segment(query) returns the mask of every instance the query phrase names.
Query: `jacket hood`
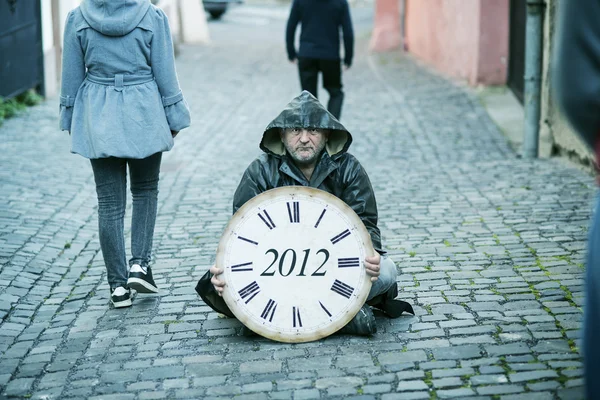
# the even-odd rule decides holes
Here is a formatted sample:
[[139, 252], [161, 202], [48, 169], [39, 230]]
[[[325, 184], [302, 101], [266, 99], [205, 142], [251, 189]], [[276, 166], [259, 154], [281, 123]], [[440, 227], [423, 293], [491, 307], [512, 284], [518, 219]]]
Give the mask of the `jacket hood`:
[[83, 0], [80, 7], [83, 16], [89, 25], [95, 30], [107, 36], [123, 36], [129, 33], [136, 28], [147, 12], [150, 6], [150, 0]]
[[324, 108], [318, 100], [309, 91], [302, 91], [302, 93], [287, 104], [283, 110], [265, 129], [260, 145], [261, 150], [267, 153], [281, 156], [285, 155], [285, 148], [280, 137], [280, 133], [281, 129], [290, 128], [311, 128], [326, 129], [330, 130], [329, 138], [326, 147], [326, 149], [330, 157], [346, 152], [352, 142], [352, 137], [349, 131], [330, 113]]

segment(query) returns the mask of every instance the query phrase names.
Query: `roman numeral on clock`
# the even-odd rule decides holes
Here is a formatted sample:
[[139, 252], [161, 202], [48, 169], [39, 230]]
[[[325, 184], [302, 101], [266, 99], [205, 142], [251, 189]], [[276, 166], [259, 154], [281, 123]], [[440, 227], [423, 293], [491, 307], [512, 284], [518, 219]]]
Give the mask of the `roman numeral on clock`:
[[293, 326], [294, 328], [298, 327], [302, 327], [302, 322], [301, 320], [299, 308], [295, 307], [293, 307]]
[[269, 215], [266, 210], [264, 210], [261, 212], [265, 215], [264, 216], [260, 213], [258, 213], [258, 215], [261, 219], [267, 226], [270, 230], [271, 230], [276, 227], [274, 223]]
[[360, 261], [358, 257], [354, 257], [356, 258], [339, 258], [338, 261], [338, 268], [347, 268], [360, 267]]
[[258, 245], [258, 242], [251, 240], [241, 236], [237, 236], [238, 238], [239, 239], [246, 242], [256, 245]]
[[350, 233], [349, 229], [347, 229], [345, 230], [331, 239], [330, 239], [333, 245], [337, 243], [343, 239], [350, 235], [351, 231]]
[[274, 300], [270, 299], [269, 300], [263, 311], [260, 317], [266, 320], [268, 318], [269, 322], [272, 322], [273, 317], [276, 309], [277, 308], [277, 304]]
[[354, 290], [354, 288], [336, 279], [333, 284], [331, 288], [331, 290], [349, 299], [352, 294]]
[[319, 301], [319, 303], [322, 309], [326, 312], [329, 317], [332, 317], [332, 315], [326, 307]]
[[236, 272], [251, 271], [253, 270], [253, 267], [250, 266], [254, 263], [250, 262], [247, 262], [249, 263], [245, 263], [236, 265], [232, 265], [231, 268], [232, 272]]
[[241, 298], [244, 299], [248, 298], [245, 302], [246, 304], [250, 302], [260, 291], [260, 290], [259, 286], [255, 280], [251, 283], [243, 288], [238, 292]]
[[317, 228], [321, 221], [324, 215], [327, 210], [328, 209], [324, 209], [320, 215], [314, 227]]
[[287, 206], [289, 218], [291, 223], [299, 223], [300, 219], [299, 202], [295, 201], [290, 204], [290, 202], [287, 202]]

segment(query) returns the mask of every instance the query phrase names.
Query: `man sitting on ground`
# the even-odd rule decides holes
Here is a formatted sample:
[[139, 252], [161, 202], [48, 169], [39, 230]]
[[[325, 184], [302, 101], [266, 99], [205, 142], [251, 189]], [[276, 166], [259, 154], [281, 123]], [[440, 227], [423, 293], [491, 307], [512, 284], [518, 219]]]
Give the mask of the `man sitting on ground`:
[[[347, 152], [353, 138], [341, 123], [320, 104], [318, 100], [307, 91], [303, 91], [298, 97], [294, 98], [266, 128], [259, 146], [263, 152], [246, 170], [234, 195], [233, 204], [234, 213], [250, 199], [270, 189], [286, 186], [305, 186], [321, 189], [338, 197], [353, 209], [360, 218], [368, 231], [377, 254], [364, 260], [366, 271], [373, 283], [366, 302], [356, 316], [339, 332], [362, 335], [370, 335], [376, 333], [376, 324], [371, 306], [381, 310], [392, 318], [398, 318], [404, 311], [414, 314], [412, 307], [406, 302], [394, 299], [398, 293], [396, 265], [386, 256], [382, 248], [375, 195], [367, 174], [356, 158]], [[222, 270], [214, 266], [199, 280], [196, 290], [205, 302], [217, 312], [234, 317], [221, 296], [226, 283], [219, 279]]]

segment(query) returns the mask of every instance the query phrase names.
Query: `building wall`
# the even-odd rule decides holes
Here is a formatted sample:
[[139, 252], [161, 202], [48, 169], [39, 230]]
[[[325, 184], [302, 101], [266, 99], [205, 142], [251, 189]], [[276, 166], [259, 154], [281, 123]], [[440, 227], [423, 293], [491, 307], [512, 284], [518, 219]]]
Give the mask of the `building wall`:
[[[406, 0], [405, 33], [405, 41], [408, 51], [446, 75], [466, 80], [471, 84], [506, 84], [507, 64], [509, 49], [509, 0]], [[593, 160], [593, 154], [571, 127], [556, 106], [551, 79], [556, 27], [556, 15], [560, 2], [569, 0], [546, 0], [544, 28], [544, 48], [540, 132], [540, 155], [547, 157], [555, 153], [563, 154], [586, 164]]]
[[509, 0], [481, 0], [480, 7], [480, 21], [478, 53], [479, 55], [477, 68], [477, 83], [488, 84], [505, 84], [507, 76], [507, 65], [509, 50]]
[[60, 60], [62, 56], [62, 37], [68, 12], [79, 5], [81, 0], [43, 0], [41, 4], [42, 34], [42, 41], [44, 65], [44, 92], [46, 96], [50, 98], [58, 95], [61, 63]]
[[42, 37], [43, 58], [44, 66], [44, 92], [47, 98], [56, 96], [57, 90], [57, 64], [56, 66], [57, 54], [54, 42], [54, 36], [53, 32], [54, 28], [54, 24], [52, 18], [52, 6], [50, 1], [41, 1]]
[[445, 74], [466, 80], [471, 84], [503, 84], [506, 80], [506, 62], [508, 54], [508, 0], [407, 0], [406, 9], [406, 40], [408, 51]]

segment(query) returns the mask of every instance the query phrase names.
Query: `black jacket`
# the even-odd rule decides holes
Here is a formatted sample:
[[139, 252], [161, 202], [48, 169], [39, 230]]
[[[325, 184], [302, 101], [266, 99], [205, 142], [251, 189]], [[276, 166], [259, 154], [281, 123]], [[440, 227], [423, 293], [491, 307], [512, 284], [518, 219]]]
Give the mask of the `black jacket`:
[[[264, 153], [251, 163], [244, 173], [234, 195], [233, 208], [234, 213], [251, 198], [267, 190], [284, 186], [309, 186], [329, 192], [342, 200], [355, 211], [369, 232], [374, 249], [383, 255], [380, 232], [377, 225], [378, 215], [375, 197], [368, 175], [356, 158], [347, 152], [352, 140], [352, 136], [341, 123], [322, 106], [316, 98], [307, 91], [303, 91], [300, 95], [291, 101], [278, 116], [265, 129], [260, 145]], [[330, 129], [330, 133], [326, 147], [321, 156], [309, 182], [287, 154], [280, 138], [280, 129], [293, 127]], [[225, 302], [216, 292], [210, 281], [210, 275], [208, 271], [198, 283], [196, 290], [207, 304], [217, 311], [233, 317]]]
[[[376, 201], [368, 175], [356, 158], [347, 152], [353, 137], [338, 120], [334, 117], [307, 91], [303, 91], [300, 95], [291, 101], [280, 114], [266, 128], [259, 147], [265, 152], [247, 168], [235, 193], [233, 201], [233, 209], [234, 213], [251, 198], [267, 190], [279, 187], [296, 185], [314, 187], [330, 193], [341, 199], [355, 211], [369, 232], [375, 249], [382, 254], [380, 231], [377, 226], [378, 216]], [[308, 128], [320, 128], [330, 130], [329, 139], [309, 182], [286, 152], [280, 137], [280, 129], [293, 127]]]
[[559, 3], [560, 7], [559, 12], [560, 23], [557, 36], [557, 49], [554, 62], [554, 80], [558, 103], [564, 111], [568, 119], [582, 138], [592, 149], [596, 150], [597, 162], [600, 162], [600, 0], [582, 0], [575, 5], [573, 2], [565, 1]]
[[[292, 6], [286, 29], [286, 39], [288, 58], [292, 60], [301, 57], [320, 59], [340, 60], [340, 28], [342, 28], [344, 44], [344, 64], [351, 66], [353, 57], [354, 36], [348, 3], [344, 0], [294, 0]], [[300, 37], [300, 48], [297, 54], [294, 44], [295, 34], [298, 23], [302, 25]]]

